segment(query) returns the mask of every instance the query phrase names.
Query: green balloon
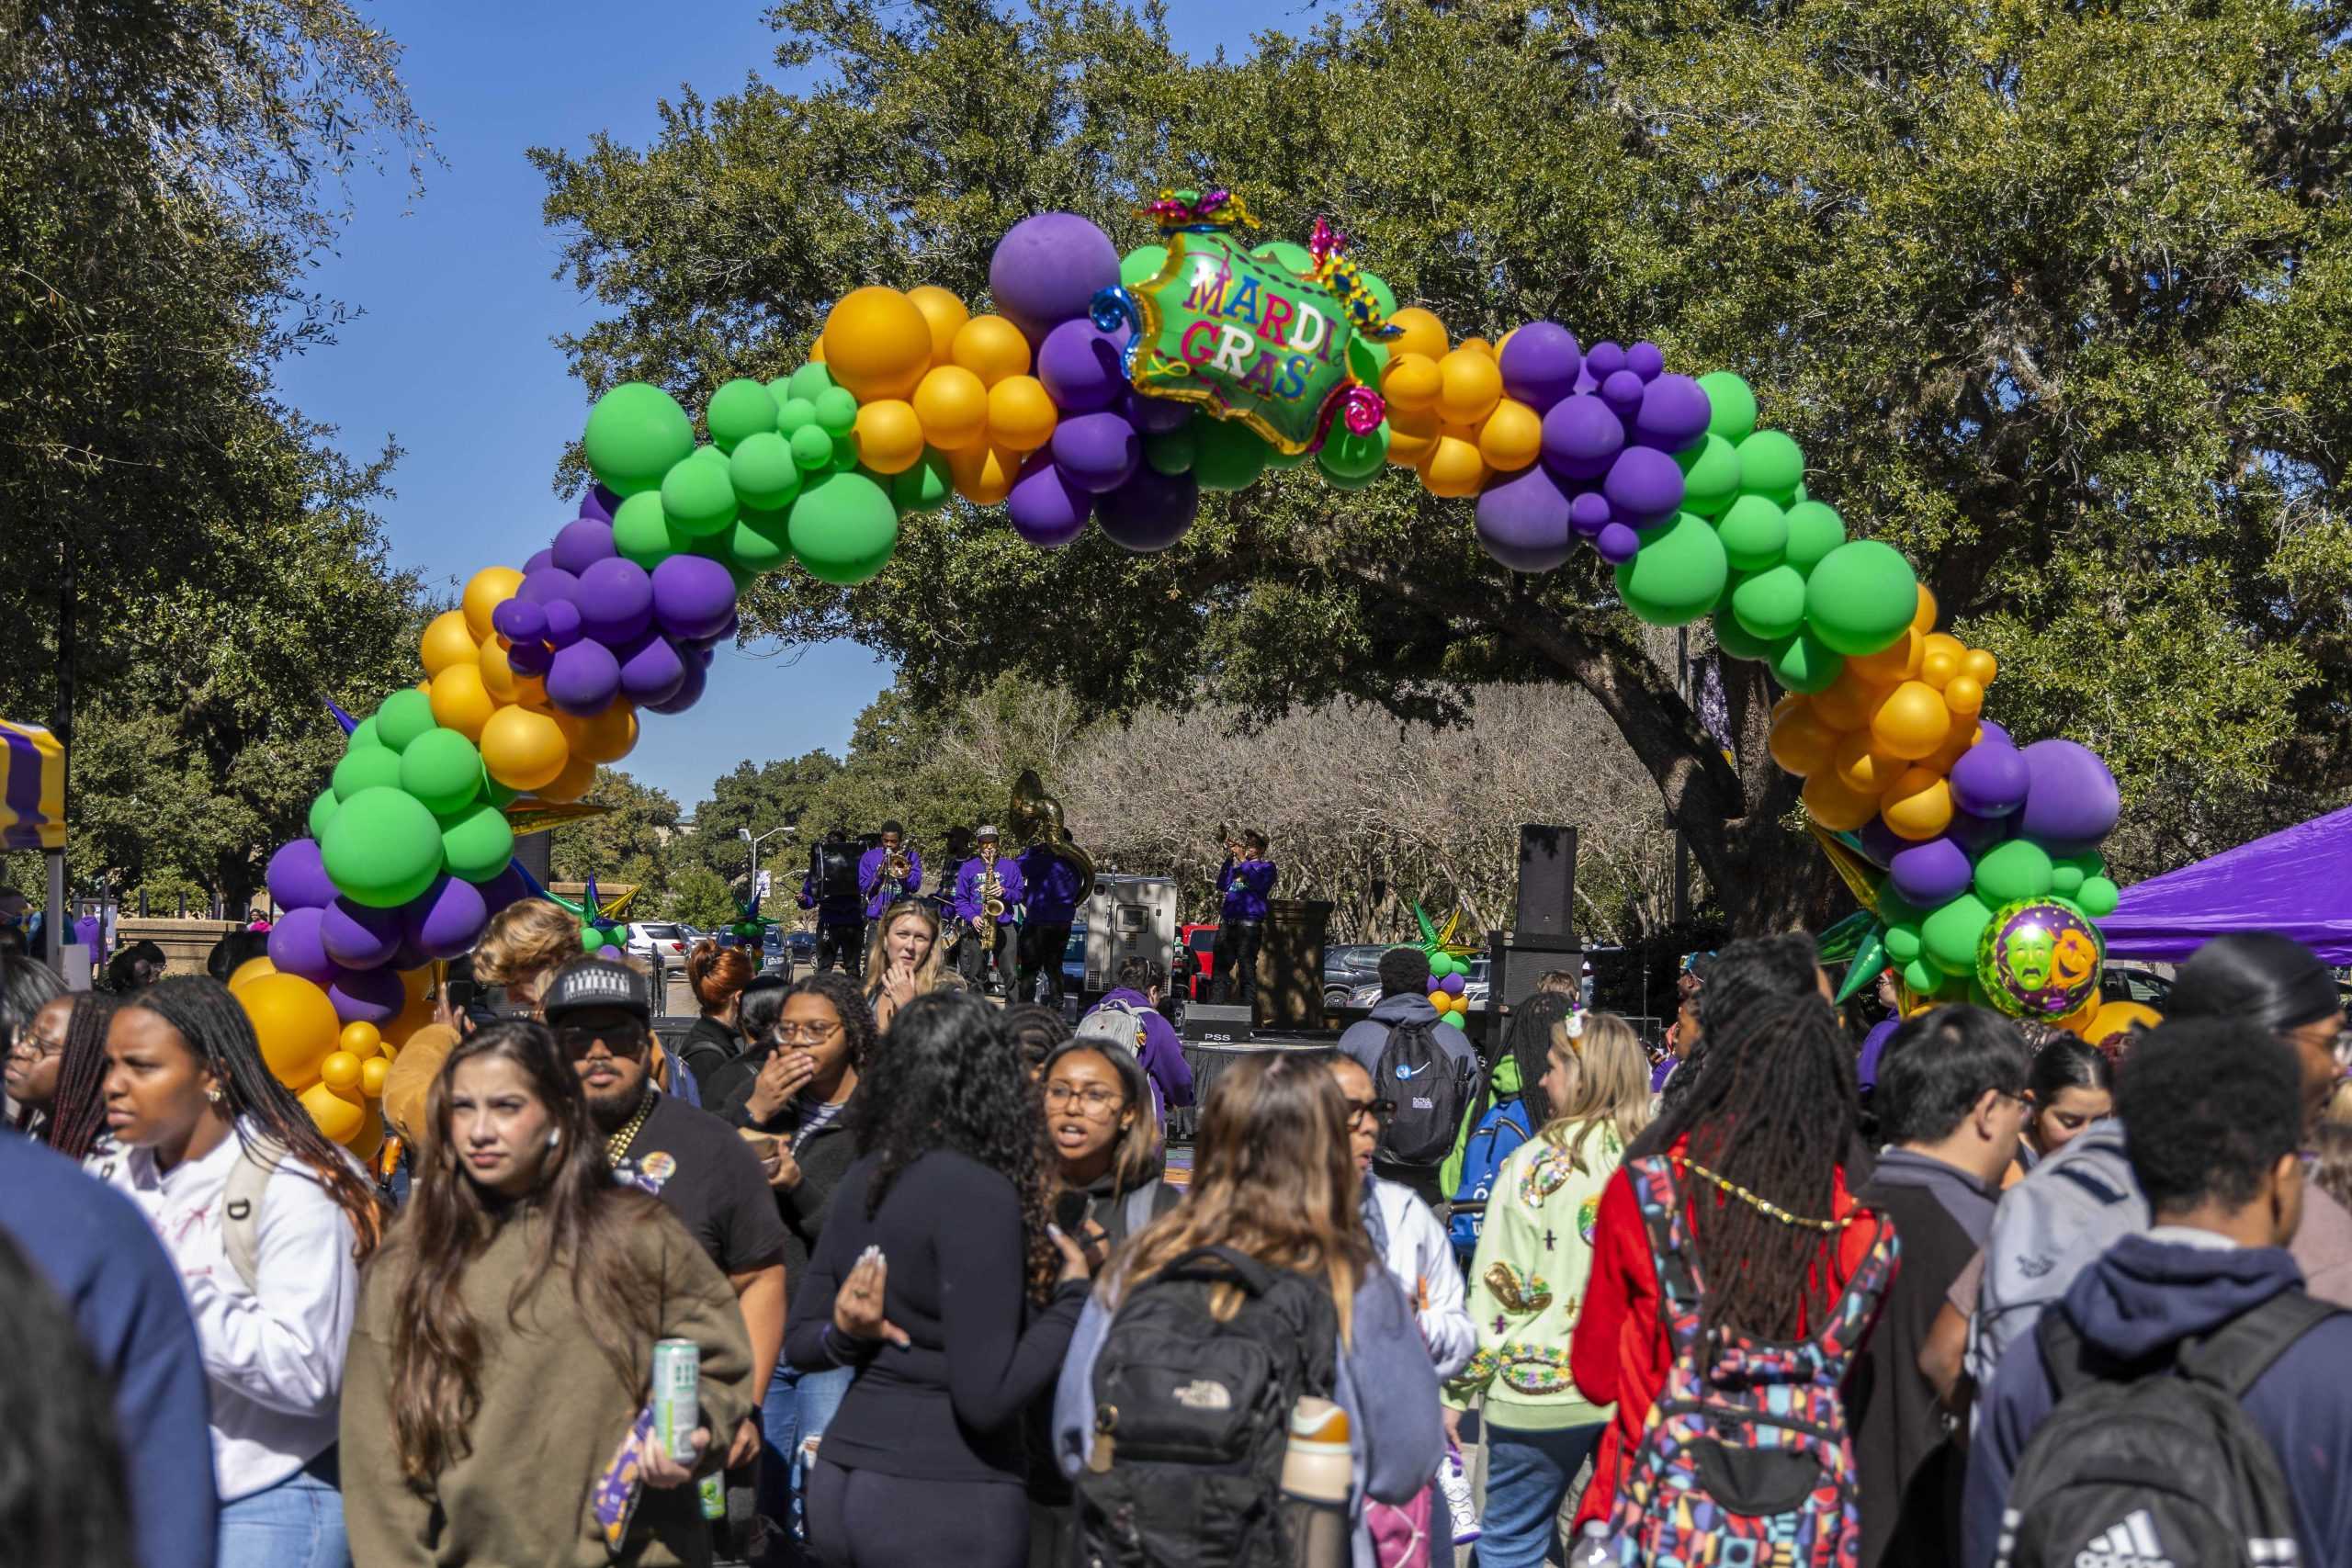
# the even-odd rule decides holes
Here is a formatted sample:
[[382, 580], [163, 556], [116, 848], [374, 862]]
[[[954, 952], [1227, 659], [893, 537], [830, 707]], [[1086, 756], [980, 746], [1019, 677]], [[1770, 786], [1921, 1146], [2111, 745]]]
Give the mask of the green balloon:
[[422, 691], [409, 689], [393, 694], [381, 704], [375, 717], [377, 738], [383, 747], [396, 752], [402, 750], [413, 740], [437, 727], [426, 694]]
[[1989, 905], [1996, 907], [2016, 901], [2040, 898], [2053, 891], [2053, 867], [2051, 856], [2038, 844], [2024, 839], [2011, 839], [1987, 851], [1974, 864], [1973, 891]]
[[1918, 607], [1917, 582], [1911, 565], [1894, 548], [1876, 540], [1853, 540], [1837, 547], [1818, 562], [1807, 579], [1806, 615], [1810, 629], [1831, 648], [1851, 656], [1868, 655], [1886, 648], [1909, 628]]
[[1392, 437], [1389, 423], [1384, 419], [1370, 434], [1359, 435], [1348, 431], [1342, 423], [1336, 422], [1318, 454], [1318, 463], [1326, 475], [1348, 479], [1377, 475], [1385, 466]]
[[314, 840], [322, 838], [327, 826], [338, 810], [340, 802], [334, 790], [330, 788], [321, 792], [314, 799], [308, 815], [307, 827], [310, 834]]
[[[1722, 515], [1716, 526], [1731, 568], [1742, 571], [1761, 571], [1781, 563], [1790, 532], [1785, 513], [1770, 499], [1747, 493], [1737, 498]], [[1801, 589], [1803, 575], [1797, 574]]]
[[1313, 273], [1316, 265], [1313, 255], [1306, 247], [1291, 242], [1276, 241], [1256, 247], [1250, 254], [1260, 259], [1272, 261], [1294, 273], [1303, 276]]
[[845, 389], [831, 388], [812, 400], [816, 424], [832, 437], [847, 435], [854, 432], [858, 406], [856, 398]]
[[580, 942], [583, 953], [594, 954], [605, 945], [604, 935], [592, 925], [582, 922], [580, 928]]
[[729, 479], [733, 491], [743, 506], [773, 511], [786, 509], [800, 491], [801, 474], [787, 439], [772, 429], [750, 434], [736, 446], [729, 461]]
[[1978, 939], [1992, 917], [1993, 908], [1972, 892], [1962, 892], [1928, 915], [1921, 929], [1926, 956], [1945, 973], [1965, 976], [1974, 972]]
[[786, 386], [792, 398], [814, 401], [820, 394], [837, 386], [829, 370], [822, 363], [812, 361], [794, 372]]
[[1197, 457], [1198, 438], [1195, 432], [1202, 421], [1197, 419], [1171, 431], [1147, 434], [1143, 441], [1144, 461], [1157, 472], [1170, 476], [1187, 473], [1193, 468]]
[[1382, 476], [1378, 470], [1347, 476], [1334, 475], [1327, 468], [1319, 468], [1320, 478], [1328, 488], [1345, 492], [1351, 492], [1366, 489], [1378, 481]]
[[1253, 483], [1267, 466], [1272, 449], [1266, 441], [1238, 421], [1213, 419], [1204, 416], [1195, 418], [1188, 428], [1195, 434], [1194, 474], [1201, 490], [1207, 491], [1237, 491]]
[[2076, 897], [2082, 886], [2088, 878], [2105, 875], [2104, 861], [2096, 851], [2054, 859], [2052, 863], [2052, 884], [2050, 891], [2065, 897]]
[[1369, 387], [1377, 388], [1391, 355], [1389, 345], [1362, 337], [1351, 339], [1348, 350], [1350, 367], [1358, 379]]
[[1832, 551], [1846, 542], [1845, 527], [1838, 513], [1825, 503], [1801, 500], [1784, 513], [1787, 533], [1782, 559], [1802, 573], [1809, 575], [1815, 567]]
[[477, 796], [484, 776], [482, 761], [475, 745], [458, 731], [438, 728], [414, 741], [399, 758], [398, 785], [437, 815], [457, 811]]
[[791, 558], [788, 541], [789, 509], [760, 512], [744, 511], [729, 529], [702, 542], [718, 547], [725, 553], [717, 557], [748, 580], [788, 566]]
[[1645, 622], [1657, 626], [1683, 626], [1711, 612], [1724, 589], [1729, 570], [1724, 547], [1707, 521], [1690, 513], [1679, 513], [1669, 522], [1645, 532], [1638, 553], [1615, 568], [1615, 581], [1625, 606]]
[[731, 454], [741, 442], [754, 434], [775, 431], [777, 408], [775, 397], [762, 383], [747, 378], [735, 378], [722, 385], [713, 395], [705, 413], [711, 441], [720, 451]]
[[1709, 431], [1736, 446], [1754, 432], [1758, 412], [1754, 393], [1742, 378], [1730, 371], [1713, 371], [1698, 378], [1699, 385], [1708, 397], [1711, 410]]
[[2120, 901], [2120, 890], [2115, 883], [2104, 876], [2091, 876], [2083, 881], [2075, 897], [2075, 901], [2086, 914], [2095, 919], [2103, 918], [2114, 912]]
[[442, 871], [442, 839], [435, 818], [422, 803], [397, 787], [377, 787], [361, 791], [342, 803], [320, 840], [325, 869], [339, 891], [356, 902], [374, 908], [398, 908], [421, 895]]
[[599, 481], [624, 497], [658, 488], [668, 470], [694, 449], [693, 423], [673, 398], [662, 389], [642, 383], [623, 383], [598, 399], [588, 418], [583, 435], [584, 456]]
[[718, 533], [733, 524], [740, 505], [729, 477], [729, 460], [714, 446], [698, 447], [687, 459], [673, 467], [660, 487], [662, 509], [674, 530], [699, 538]]
[[832, 472], [848, 472], [860, 468], [854, 434], [846, 434], [832, 437], [832, 457], [828, 466]]
[[780, 409], [791, 398], [790, 380], [788, 377], [779, 377], [767, 381], [764, 386]]
[[1882, 940], [1888, 954], [1899, 963], [1906, 963], [1918, 957], [1923, 950], [1921, 932], [1916, 924], [1906, 923], [1888, 925]]
[[927, 447], [922, 458], [913, 466], [890, 479], [892, 502], [901, 513], [933, 513], [940, 509], [953, 493], [952, 472], [944, 456]]
[[1737, 449], [1722, 437], [1712, 434], [1675, 457], [1683, 472], [1685, 486], [1684, 508], [1702, 516], [1714, 517], [1721, 514], [1740, 494], [1741, 468]]
[[1718, 607], [1713, 613], [1710, 618], [1718, 649], [1728, 657], [1744, 660], [1760, 660], [1771, 658], [1778, 640], [1756, 637], [1742, 626], [1727, 604]]
[[812, 481], [794, 506], [789, 516], [789, 541], [792, 550], [812, 575], [831, 583], [853, 584], [870, 579], [887, 564], [897, 546], [899, 517], [888, 493], [875, 480], [859, 472], [829, 474]]
[[1793, 439], [1779, 430], [1757, 431], [1737, 444], [1741, 461], [1743, 488], [1748, 494], [1762, 496], [1782, 505], [1793, 503], [1804, 476], [1803, 454]]
[[815, 405], [809, 399], [794, 397], [780, 402], [776, 423], [777, 428], [782, 434], [789, 436], [798, 430], [814, 424], [816, 421]]
[[358, 722], [347, 738], [347, 750], [357, 750], [371, 747], [380, 747], [382, 743], [378, 733], [375, 719], [371, 716]]
[[613, 524], [613, 537], [616, 553], [648, 571], [672, 556], [685, 551], [694, 540], [675, 526], [665, 513], [659, 492], [642, 492], [626, 499], [616, 512]]
[[1922, 995], [1932, 995], [1942, 987], [1948, 977], [1929, 961], [1923, 956], [1907, 962], [1903, 967], [1901, 977], [1904, 985], [1915, 993]]
[[1744, 578], [1732, 593], [1731, 608], [1739, 624], [1756, 638], [1771, 644], [1795, 634], [1802, 626], [1805, 599], [1805, 580], [1792, 568], [1782, 564]]
[[815, 423], [812, 413], [810, 422], [792, 431], [789, 439], [790, 451], [796, 465], [806, 473], [819, 473], [831, 467], [834, 455], [833, 437]]
[[1294, 453], [1286, 453], [1270, 446], [1265, 465], [1266, 470], [1272, 471], [1294, 469], [1307, 462], [1314, 455], [1311, 451], [1304, 450]]
[[1167, 263], [1169, 254], [1165, 247], [1158, 245], [1139, 246], [1123, 257], [1120, 267], [1121, 285], [1131, 289], [1143, 288], [1157, 275]]
[[1783, 642], [1776, 644], [1770, 659], [1774, 678], [1788, 691], [1810, 694], [1826, 690], [1841, 674], [1845, 659], [1804, 627]]
[[490, 805], [502, 810], [526, 792], [500, 783], [496, 780], [486, 776], [482, 793], [484, 800]]
[[1393, 289], [1378, 276], [1366, 272], [1360, 274], [1360, 280], [1373, 296], [1384, 321], [1394, 315], [1398, 308], [1398, 302]]
[[514, 836], [506, 818], [500, 810], [486, 804], [478, 804], [437, 819], [439, 858], [450, 874], [469, 882], [485, 882], [503, 873], [513, 856]]

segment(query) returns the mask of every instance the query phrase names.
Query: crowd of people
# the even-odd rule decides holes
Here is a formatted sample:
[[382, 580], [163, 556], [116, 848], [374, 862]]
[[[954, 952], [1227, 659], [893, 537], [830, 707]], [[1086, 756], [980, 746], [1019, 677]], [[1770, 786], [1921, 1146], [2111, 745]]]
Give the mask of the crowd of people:
[[[1738, 941], [1694, 966], [1662, 1083], [1626, 1021], [1582, 1006], [1576, 975], [1547, 976], [1481, 1056], [1426, 1000], [1427, 956], [1399, 948], [1382, 963], [1383, 1001], [1331, 1049], [1247, 1053], [1208, 1085], [1188, 1158], [1170, 1159], [1166, 1119], [1197, 1087], [1159, 1003], [1168, 976], [1140, 959], [1072, 1030], [1057, 1008], [989, 1001], [944, 964], [938, 914], [903, 885], [875, 912], [867, 961], [785, 982], [710, 944], [687, 962], [699, 1017], [665, 1043], [648, 975], [581, 952], [571, 916], [526, 902], [495, 918], [444, 1030], [402, 1049], [385, 1099], [390, 1156], [367, 1167], [323, 1139], [265, 1060], [242, 1007], [209, 976], [69, 996], [38, 964], [0, 955], [11, 1131], [0, 1136], [0, 1290], [19, 1339], [0, 1386], [17, 1396], [0, 1451], [0, 1535], [28, 1562], [293, 1568], [457, 1563], [1257, 1564], [1416, 1568], [1468, 1546], [1486, 1568], [1609, 1562], [2154, 1568], [2159, 1562], [2352, 1564], [2352, 1276], [2351, 1150], [2330, 1128], [2346, 1055], [2338, 986], [2308, 952], [2274, 936], [2218, 938], [2179, 972], [2166, 1021], [2110, 1055], [1975, 1007], [1937, 1007], [1883, 1031], [1865, 1076], [1804, 935]], [[1330, 1496], [1304, 1481], [1317, 1451], [1340, 1459]]]

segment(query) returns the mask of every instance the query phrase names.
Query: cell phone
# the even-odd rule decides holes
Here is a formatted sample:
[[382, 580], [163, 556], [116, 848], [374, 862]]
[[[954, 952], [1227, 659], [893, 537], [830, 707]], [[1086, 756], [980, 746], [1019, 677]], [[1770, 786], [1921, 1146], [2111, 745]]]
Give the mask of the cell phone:
[[1068, 1236], [1075, 1240], [1085, 1221], [1089, 1198], [1083, 1191], [1065, 1191], [1057, 1198], [1055, 1211], [1055, 1224]]

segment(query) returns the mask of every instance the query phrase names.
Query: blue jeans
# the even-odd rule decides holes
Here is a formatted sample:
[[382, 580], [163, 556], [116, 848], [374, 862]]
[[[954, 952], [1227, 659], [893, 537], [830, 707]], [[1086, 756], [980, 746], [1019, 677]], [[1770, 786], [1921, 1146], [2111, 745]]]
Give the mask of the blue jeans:
[[780, 1568], [795, 1568], [812, 1562], [804, 1546], [803, 1501], [807, 1471], [800, 1450], [807, 1440], [820, 1436], [837, 1411], [854, 1374], [845, 1368], [810, 1373], [797, 1371], [779, 1359], [762, 1406], [763, 1450], [757, 1488], [758, 1512], [784, 1527], [791, 1541], [780, 1553], [772, 1553], [771, 1562]]
[[1556, 1539], [1558, 1515], [1571, 1484], [1597, 1447], [1606, 1426], [1605, 1422], [1555, 1430], [1521, 1430], [1485, 1425], [1483, 1435], [1487, 1449], [1487, 1490], [1481, 1519], [1482, 1534], [1474, 1550], [1477, 1568], [1542, 1568]]
[[346, 1568], [350, 1561], [343, 1508], [338, 1490], [306, 1470], [264, 1490], [220, 1506], [217, 1558], [222, 1565], [235, 1564], [237, 1568]]

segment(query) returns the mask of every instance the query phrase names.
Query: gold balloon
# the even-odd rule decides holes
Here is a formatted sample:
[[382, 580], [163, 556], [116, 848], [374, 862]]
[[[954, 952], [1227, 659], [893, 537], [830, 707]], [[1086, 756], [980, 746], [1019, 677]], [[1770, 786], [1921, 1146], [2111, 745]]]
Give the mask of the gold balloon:
[[1005, 378], [1027, 373], [1031, 365], [1031, 352], [1025, 336], [1008, 319], [994, 315], [974, 317], [956, 331], [950, 346], [950, 362], [977, 375], [986, 388], [992, 389]]
[[959, 366], [945, 363], [929, 371], [914, 393], [913, 407], [928, 444], [943, 452], [962, 449], [982, 439], [988, 429], [991, 393], [976, 374]]
[[1443, 420], [1472, 426], [1486, 419], [1500, 400], [1503, 389], [1499, 368], [1491, 356], [1466, 346], [1453, 350], [1438, 362], [1441, 384], [1437, 408]]
[[514, 569], [506, 567], [490, 567], [478, 571], [468, 581], [461, 598], [463, 617], [477, 644], [492, 634], [492, 615], [496, 607], [513, 596], [520, 585], [523, 574]]
[[1870, 732], [1878, 749], [1894, 757], [1914, 761], [1930, 756], [1945, 742], [1951, 729], [1951, 712], [1942, 693], [1922, 680], [1903, 681], [1878, 705], [1871, 718]]
[[420, 649], [423, 665], [429, 679], [453, 664], [477, 661], [480, 656], [478, 640], [472, 633], [464, 611], [452, 609], [442, 613], [432, 620], [422, 636]]
[[1900, 837], [1916, 842], [1933, 838], [1949, 827], [1954, 811], [1947, 778], [1926, 767], [1915, 765], [1905, 773], [1880, 801], [1880, 814], [1889, 829]]
[[360, 1133], [367, 1122], [366, 1107], [358, 1100], [337, 1092], [322, 1082], [315, 1082], [301, 1090], [297, 1097], [322, 1134], [332, 1143], [343, 1145]]
[[487, 681], [480, 662], [453, 664], [434, 677], [427, 694], [436, 724], [457, 731], [470, 740], [480, 741], [485, 726], [500, 708], [488, 689]]
[[1421, 413], [1434, 410], [1442, 381], [1436, 360], [1415, 353], [1395, 353], [1391, 356], [1382, 374], [1381, 391], [1393, 412]]
[[1498, 401], [1479, 430], [1478, 446], [1483, 458], [1491, 468], [1500, 472], [1516, 472], [1532, 465], [1541, 452], [1542, 419], [1531, 407], [1506, 397]]
[[893, 475], [905, 471], [921, 459], [924, 446], [924, 428], [911, 403], [893, 398], [865, 402], [856, 412], [855, 434], [859, 460], [876, 474]]
[[326, 992], [311, 981], [291, 974], [273, 973], [247, 979], [232, 991], [252, 1023], [266, 1064], [281, 1083], [298, 1093], [319, 1082], [322, 1063], [338, 1048], [341, 1027]]
[[930, 332], [931, 346], [931, 363], [935, 366], [946, 364], [954, 336], [970, 318], [968, 310], [962, 300], [951, 291], [936, 286], [922, 286], [908, 291], [907, 299], [923, 316]]
[[1487, 477], [1487, 469], [1476, 444], [1451, 434], [1441, 434], [1421, 470], [1425, 486], [1431, 493], [1443, 497], [1461, 499], [1476, 496]]
[[1044, 446], [1052, 436], [1058, 421], [1058, 411], [1040, 380], [1032, 376], [1022, 374], [1003, 378], [986, 392], [988, 442], [1018, 453], [1027, 453]]
[[1434, 361], [1441, 359], [1448, 353], [1449, 342], [1444, 325], [1432, 312], [1419, 307], [1405, 307], [1390, 315], [1389, 324], [1399, 329], [1399, 335], [1388, 340], [1392, 358], [1398, 354], [1418, 354]]
[[923, 311], [897, 289], [873, 286], [855, 289], [836, 301], [829, 314], [823, 334], [825, 363], [835, 382], [854, 393], [861, 402], [909, 397], [930, 364], [933, 329]]
[[958, 495], [977, 505], [989, 506], [1004, 502], [1019, 474], [1022, 455], [1007, 447], [991, 443], [948, 455], [949, 469]]
[[569, 759], [569, 750], [561, 728], [551, 716], [510, 705], [497, 709], [481, 731], [480, 743], [484, 763], [492, 778], [510, 788], [530, 792], [553, 782], [562, 772]]

